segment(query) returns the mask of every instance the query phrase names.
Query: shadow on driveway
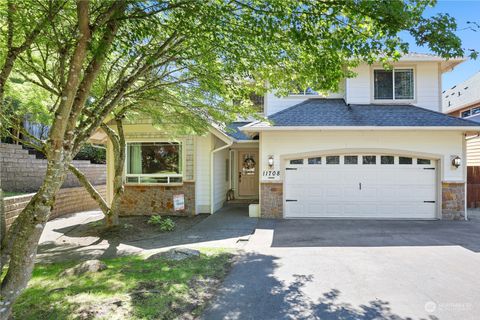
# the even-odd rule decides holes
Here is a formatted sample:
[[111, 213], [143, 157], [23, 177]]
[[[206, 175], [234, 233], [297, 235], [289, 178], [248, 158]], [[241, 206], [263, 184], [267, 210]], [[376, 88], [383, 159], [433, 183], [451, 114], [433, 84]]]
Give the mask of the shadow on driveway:
[[[369, 320], [379, 319], [392, 320], [409, 320], [413, 318], [400, 316], [392, 311], [389, 302], [378, 298], [367, 303], [356, 306], [346, 302], [342, 302], [342, 292], [337, 289], [330, 289], [320, 294], [316, 300], [304, 292], [305, 286], [322, 280], [316, 278], [311, 274], [293, 274], [292, 281], [279, 280], [274, 275], [280, 264], [277, 257], [254, 253], [249, 253], [242, 256], [231, 273], [224, 282], [216, 299], [203, 315], [202, 319], [206, 320], [227, 319], [295, 319], [350, 320], [358, 319]], [[433, 320], [438, 318], [432, 315], [425, 318], [415, 318]]]
[[[51, 224], [50, 230], [44, 231], [59, 235], [56, 238], [46, 235], [48, 240], [40, 244], [38, 251], [38, 259], [43, 262], [52, 262], [62, 260], [82, 260], [94, 258], [108, 258], [125, 255], [139, 253], [145, 250], [161, 249], [176, 246], [184, 246], [223, 247], [227, 248], [238, 247], [241, 239], [247, 239], [254, 232], [258, 219], [248, 217], [248, 206], [241, 204], [227, 205], [216, 213], [205, 218], [201, 219], [184, 229], [167, 233], [160, 233], [154, 236], [150, 235], [145, 237], [139, 236], [134, 239], [113, 238], [105, 239], [98, 237], [89, 237], [84, 235], [85, 224], [96, 220], [85, 219], [73, 224], [68, 224], [68, 218], [63, 220], [53, 220], [46, 225]], [[101, 219], [102, 215], [97, 215], [97, 220]]]

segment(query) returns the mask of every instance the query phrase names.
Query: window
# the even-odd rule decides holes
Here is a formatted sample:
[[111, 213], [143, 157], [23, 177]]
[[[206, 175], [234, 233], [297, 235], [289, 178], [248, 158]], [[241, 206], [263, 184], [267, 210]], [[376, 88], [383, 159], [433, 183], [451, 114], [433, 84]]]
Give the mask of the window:
[[344, 164], [358, 164], [358, 156], [344, 156]]
[[472, 111], [472, 115], [479, 114], [480, 112], [480, 107], [476, 107], [478, 108], [473, 108]]
[[295, 165], [301, 165], [305, 162], [304, 161], [303, 159], [293, 159], [295, 160], [290, 160], [290, 164]]
[[298, 91], [290, 92], [290, 95], [310, 95], [308, 96], [318, 95], [318, 92], [315, 91], [311, 88], [307, 88], [305, 89], [299, 89]]
[[340, 157], [338, 156], [327, 156], [326, 159], [326, 164], [339, 164], [340, 162]]
[[383, 165], [387, 165], [394, 164], [394, 156], [381, 156], [381, 164]]
[[399, 157], [399, 164], [411, 164], [413, 163], [412, 158], [408, 157]]
[[321, 164], [321, 157], [315, 157], [313, 158], [308, 158], [308, 164]]
[[367, 155], [362, 157], [363, 160], [362, 161], [363, 164], [366, 165], [376, 164], [376, 156], [374, 155]]
[[431, 160], [427, 159], [417, 159], [417, 164], [420, 165], [429, 165], [431, 164]]
[[182, 183], [182, 147], [180, 143], [176, 142], [137, 142], [135, 143], [127, 143], [127, 154], [126, 177], [126, 182], [133, 183]]
[[467, 111], [463, 111], [461, 114], [461, 116], [462, 118], [467, 117], [471, 115], [471, 110], [465, 110]]
[[381, 70], [374, 70], [374, 100], [414, 100], [414, 84], [413, 69], [407, 69]]

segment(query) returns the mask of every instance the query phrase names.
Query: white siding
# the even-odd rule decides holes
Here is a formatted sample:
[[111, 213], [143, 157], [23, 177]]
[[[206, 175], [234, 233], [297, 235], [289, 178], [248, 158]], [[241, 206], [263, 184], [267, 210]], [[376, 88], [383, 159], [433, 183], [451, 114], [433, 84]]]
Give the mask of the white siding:
[[214, 170], [214, 178], [213, 187], [214, 185], [213, 210], [214, 212], [221, 208], [226, 200], [226, 193], [228, 189], [228, 183], [226, 173], [226, 162], [228, 158], [228, 148], [223, 150], [219, 151], [214, 154], [214, 160], [213, 164]]
[[[268, 93], [265, 97], [264, 105], [265, 115], [268, 116], [300, 103], [308, 99], [315, 98], [319, 98], [319, 96], [297, 96], [279, 97], [272, 93]], [[331, 93], [327, 96], [322, 98], [333, 99], [340, 99], [344, 98], [345, 86], [345, 82], [341, 82], [339, 86], [339, 93]]]
[[416, 64], [416, 103], [413, 103], [417, 106], [436, 111], [441, 112], [441, 101], [440, 99], [441, 91], [439, 79], [439, 67], [437, 62], [431, 62], [429, 63], [425, 62]]
[[[409, 101], [396, 101], [391, 103], [409, 103], [424, 108], [436, 111], [440, 111], [440, 86], [439, 67], [438, 62], [419, 62], [415, 63], [404, 63], [394, 64], [395, 67], [402, 68], [402, 67], [414, 69], [415, 100], [413, 102]], [[366, 64], [362, 64], [354, 70], [357, 74], [356, 78], [347, 79], [347, 97], [346, 102], [350, 104], [366, 104], [375, 103], [373, 95], [373, 72], [374, 68], [381, 68], [381, 65], [370, 66]], [[382, 103], [390, 103], [383, 100]]]
[[447, 90], [443, 94], [443, 112], [447, 113], [457, 109], [469, 106], [480, 102], [480, 71], [473, 76], [464, 82], [457, 85]]
[[354, 72], [358, 75], [354, 78], [347, 79], [346, 91], [346, 102], [349, 104], [370, 104], [372, 99], [371, 94], [371, 77], [370, 66], [366, 64], [363, 64], [354, 69]]
[[195, 179], [196, 183], [195, 187], [196, 205], [196, 213], [210, 213], [210, 152], [212, 148], [212, 137], [210, 133], [203, 136], [196, 137], [196, 154], [195, 169], [196, 175]]
[[391, 153], [395, 150], [399, 154], [411, 153], [428, 157], [440, 159], [441, 173], [440, 177], [441, 181], [460, 182], [465, 182], [464, 171], [462, 167], [458, 168], [451, 166], [451, 159], [453, 155], [463, 157], [463, 143], [464, 137], [462, 132], [434, 131], [308, 131], [286, 131], [284, 132], [262, 132], [260, 144], [262, 167], [267, 167], [267, 160], [269, 155], [274, 155], [275, 170], [281, 170], [282, 159], [286, 157], [293, 157], [298, 154], [319, 153], [330, 151], [337, 153], [357, 152], [362, 151], [380, 153]]

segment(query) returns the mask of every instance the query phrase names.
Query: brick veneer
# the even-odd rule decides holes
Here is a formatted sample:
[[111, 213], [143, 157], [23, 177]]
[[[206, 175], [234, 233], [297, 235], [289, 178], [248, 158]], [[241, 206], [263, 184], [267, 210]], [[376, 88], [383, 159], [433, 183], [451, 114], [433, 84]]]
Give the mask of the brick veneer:
[[262, 218], [275, 218], [279, 219], [283, 218], [283, 183], [261, 183], [260, 198], [261, 211], [260, 216]]
[[[124, 194], [121, 201], [120, 214], [123, 215], [151, 215], [155, 214], [166, 215], [174, 215], [187, 216], [195, 214], [195, 182], [185, 182], [180, 186], [152, 185], [126, 185]], [[185, 210], [179, 211], [175, 211], [173, 205], [173, 195], [178, 194], [185, 194]]]
[[442, 219], [447, 220], [461, 220], [465, 218], [465, 183], [442, 183]]
[[[63, 188], [57, 193], [54, 207], [49, 219], [52, 219], [66, 214], [97, 209], [99, 208], [97, 204], [86, 191], [83, 187], [76, 187], [74, 188]], [[29, 194], [18, 196], [5, 198], [4, 201], [7, 227], [8, 229], [18, 215], [27, 205], [34, 194], [35, 193]], [[105, 184], [100, 186], [95, 186], [98, 192], [105, 198], [106, 194], [106, 188]]]

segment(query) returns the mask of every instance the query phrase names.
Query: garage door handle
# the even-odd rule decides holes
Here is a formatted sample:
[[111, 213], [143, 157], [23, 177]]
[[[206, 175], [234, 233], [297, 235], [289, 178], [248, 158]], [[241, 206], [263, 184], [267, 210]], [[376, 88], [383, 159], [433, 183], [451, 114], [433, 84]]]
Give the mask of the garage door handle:
[[422, 201], [425, 203], [435, 203], [435, 201]]
[[363, 189], [362, 188], [362, 184], [360, 182], [359, 184], [359, 190]]
[[296, 202], [299, 200], [287, 199], [286, 198], [286, 202]]

